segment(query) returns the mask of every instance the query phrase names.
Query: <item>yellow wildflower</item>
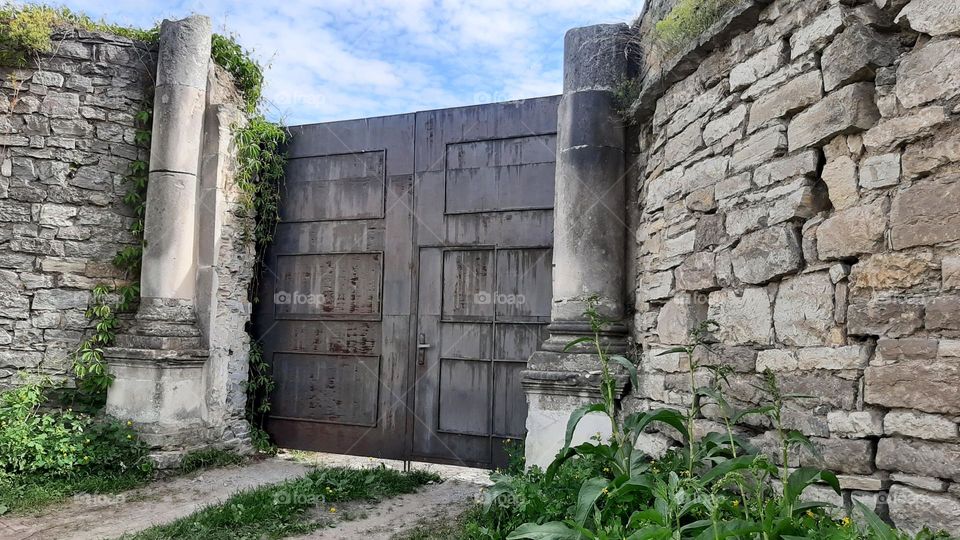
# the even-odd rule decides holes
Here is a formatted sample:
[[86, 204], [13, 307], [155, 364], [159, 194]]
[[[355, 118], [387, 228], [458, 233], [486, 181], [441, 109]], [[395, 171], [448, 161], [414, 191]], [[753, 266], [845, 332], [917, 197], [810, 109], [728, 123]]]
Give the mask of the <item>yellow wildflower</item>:
[[843, 526], [846, 527], [850, 526], [852, 522], [852, 520], [848, 517], [844, 517], [841, 521]]
[[336, 513], [336, 509], [335, 507], [331, 507], [329, 510], [330, 513]]
[[736, 499], [732, 501], [732, 505], [734, 508], [738, 508], [740, 503], [741, 502], [737, 499]]

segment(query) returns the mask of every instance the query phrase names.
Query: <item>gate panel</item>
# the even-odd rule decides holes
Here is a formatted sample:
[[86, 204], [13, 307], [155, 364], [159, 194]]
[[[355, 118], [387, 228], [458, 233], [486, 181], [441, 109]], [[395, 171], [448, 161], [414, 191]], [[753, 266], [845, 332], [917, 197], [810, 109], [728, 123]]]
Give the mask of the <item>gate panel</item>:
[[406, 397], [411, 284], [412, 189], [414, 114], [372, 119], [293, 127], [280, 223], [267, 256], [256, 320], [266, 358], [271, 362], [277, 384], [267, 428], [282, 446], [399, 459], [405, 456]]
[[557, 97], [418, 113], [416, 239], [419, 252], [417, 338], [420, 345], [416, 364], [412, 454], [413, 458], [481, 466], [503, 464], [502, 442], [523, 437], [527, 406], [518, 374], [544, 337], [550, 313], [552, 222]]

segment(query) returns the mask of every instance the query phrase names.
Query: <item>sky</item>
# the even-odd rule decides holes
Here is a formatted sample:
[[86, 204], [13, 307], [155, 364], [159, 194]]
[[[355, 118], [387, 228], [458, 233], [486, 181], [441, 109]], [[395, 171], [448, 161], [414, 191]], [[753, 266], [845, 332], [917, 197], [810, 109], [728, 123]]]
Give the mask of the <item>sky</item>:
[[118, 24], [147, 27], [164, 18], [180, 18], [196, 12], [210, 16], [216, 32], [231, 33], [267, 68], [265, 94], [267, 116], [290, 125], [373, 116], [557, 94], [561, 91], [563, 34], [568, 28], [599, 23], [631, 21], [641, 11], [643, 0], [292, 0], [276, 2], [247, 2], [232, 0], [176, 0], [167, 2], [152, 0], [65, 0], [63, 6]]

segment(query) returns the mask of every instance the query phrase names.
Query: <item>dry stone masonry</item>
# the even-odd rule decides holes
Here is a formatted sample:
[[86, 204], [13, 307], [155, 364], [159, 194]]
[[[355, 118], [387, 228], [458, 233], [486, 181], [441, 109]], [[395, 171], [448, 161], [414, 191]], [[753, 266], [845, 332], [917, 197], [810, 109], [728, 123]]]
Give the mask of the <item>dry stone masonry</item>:
[[137, 147], [135, 114], [140, 110], [152, 86], [155, 52], [145, 45], [112, 35], [72, 30], [53, 35], [54, 51], [29, 69], [0, 69], [0, 279], [0, 387], [18, 384], [17, 370], [38, 371], [60, 380], [68, 377], [69, 356], [83, 338], [88, 322], [84, 315], [95, 284], [122, 284], [126, 278], [110, 262], [118, 250], [137, 241], [129, 231], [134, 218], [131, 208], [122, 202], [127, 189], [123, 182], [134, 160], [147, 158], [147, 153]]
[[[245, 329], [250, 311], [246, 294], [253, 274], [252, 215], [241, 205], [242, 195], [232, 180], [237, 165], [232, 131], [244, 123], [243, 103], [229, 74], [209, 61], [210, 29], [206, 17], [192, 17], [182, 22], [165, 22], [159, 47], [103, 33], [74, 30], [55, 32], [52, 50], [28, 69], [0, 69], [0, 245], [0, 387], [19, 384], [18, 372], [40, 373], [71, 384], [70, 356], [90, 330], [85, 314], [95, 285], [115, 286], [140, 279], [143, 293], [136, 318], [123, 314], [115, 348], [107, 352], [109, 367], [116, 378], [108, 394], [107, 413], [134, 423], [144, 439], [158, 450], [155, 456], [162, 466], [173, 464], [189, 449], [212, 445], [242, 450], [249, 448], [249, 428], [244, 419], [249, 342]], [[132, 161], [149, 159], [151, 175], [147, 202], [146, 245], [142, 276], [124, 276], [110, 263], [117, 251], [138, 241], [129, 231], [135, 212], [124, 201]], [[136, 146], [136, 113], [153, 103], [154, 107], [153, 147], [151, 153]], [[206, 50], [183, 50], [190, 43], [202, 43]], [[190, 66], [177, 65], [170, 57], [186, 59]]]
[[[720, 323], [715, 350], [734, 370], [728, 391], [742, 407], [758, 401], [759, 374], [769, 368], [787, 391], [815, 397], [790, 404], [786, 423], [812, 438], [821, 456], [801, 455], [795, 465], [823, 465], [839, 472], [844, 494], [840, 506], [861, 500], [908, 531], [929, 524], [960, 532], [960, 200], [960, 9], [948, 0], [779, 0], [743, 3], [676, 60], [646, 74], [631, 136], [635, 140], [636, 210], [630, 214], [635, 243], [635, 341], [643, 346], [641, 387], [623, 399], [626, 410], [687, 404], [684, 357], [658, 353], [687, 340], [687, 333], [707, 317]], [[747, 425], [743, 432], [760, 448], [770, 447], [771, 435], [763, 425]], [[651, 14], [664, 12], [656, 1], [637, 28], [649, 28]], [[666, 434], [650, 436], [649, 447], [664, 447]]]

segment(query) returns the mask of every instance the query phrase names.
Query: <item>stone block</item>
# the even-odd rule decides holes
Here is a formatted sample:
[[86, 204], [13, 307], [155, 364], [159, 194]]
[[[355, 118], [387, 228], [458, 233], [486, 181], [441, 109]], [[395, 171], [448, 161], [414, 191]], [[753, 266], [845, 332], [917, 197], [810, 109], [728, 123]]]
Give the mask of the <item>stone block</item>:
[[718, 183], [715, 187], [715, 197], [719, 200], [729, 198], [746, 192], [753, 188], [750, 171], [729, 177]]
[[838, 135], [860, 132], [874, 127], [881, 116], [875, 102], [875, 94], [873, 85], [869, 83], [855, 83], [835, 91], [805, 111], [797, 115], [790, 123], [788, 135], [789, 141], [789, 151], [793, 151], [811, 146], [818, 146]]
[[960, 182], [955, 181], [947, 182], [930, 181], [918, 183], [897, 193], [894, 197], [890, 214], [891, 240], [894, 249], [899, 250], [915, 246], [932, 245], [960, 239], [960, 214], [957, 210], [960, 206]]
[[960, 34], [960, 4], [952, 0], [912, 0], [897, 16], [894, 22], [907, 26], [915, 31], [935, 36]]
[[933, 338], [917, 337], [896, 339], [880, 338], [877, 343], [877, 358], [873, 365], [888, 365], [903, 360], [936, 359], [940, 342]]
[[724, 223], [726, 217], [722, 214], [709, 214], [703, 216], [699, 219], [695, 228], [695, 250], [701, 250], [718, 245], [726, 241], [726, 237]]
[[933, 477], [952, 479], [956, 482], [960, 477], [960, 444], [912, 440], [895, 437], [881, 439], [878, 446], [877, 457], [877, 465], [880, 469]]
[[951, 496], [940, 494], [934, 494], [898, 485], [891, 486], [888, 500], [889, 514], [891, 519], [898, 529], [911, 534], [916, 534], [930, 524], [937, 524], [936, 527], [942, 528], [947, 531], [960, 531], [960, 500]]
[[930, 300], [926, 307], [925, 318], [925, 327], [929, 330], [948, 330], [955, 331], [960, 330], [960, 296], [950, 295], [952, 296], [939, 296]]
[[49, 91], [43, 98], [40, 104], [40, 112], [46, 116], [53, 118], [65, 118], [69, 119], [78, 117], [79, 113], [80, 102], [79, 95], [73, 93]]
[[878, 68], [891, 65], [899, 55], [899, 45], [895, 37], [883, 36], [865, 25], [855, 24], [847, 28], [837, 36], [831, 44], [825, 48], [821, 61], [823, 72], [824, 88], [829, 91], [851, 82], [873, 80]]
[[730, 71], [730, 83], [731, 91], [735, 92], [747, 87], [762, 78], [774, 72], [787, 61], [787, 41], [779, 40], [772, 45], [733, 67]]
[[836, 435], [849, 438], [865, 438], [883, 435], [883, 413], [876, 410], [865, 410], [863, 411], [832, 411], [827, 414], [827, 420], [831, 435]]
[[947, 483], [940, 479], [936, 478], [898, 473], [892, 473], [891, 480], [896, 483], [918, 488], [926, 491], [937, 492], [947, 492]]
[[647, 212], [653, 212], [663, 207], [667, 200], [681, 191], [684, 172], [683, 167], [678, 167], [662, 173], [650, 180], [647, 185], [647, 192], [644, 201], [644, 210]]
[[770, 203], [767, 224], [772, 225], [797, 219], [805, 220], [814, 217], [820, 212], [829, 208], [827, 190], [808, 178], [796, 178], [792, 182], [766, 192], [763, 197]]
[[772, 336], [772, 308], [770, 298], [766, 288], [748, 287], [740, 295], [731, 289], [726, 289], [710, 293], [708, 317], [718, 323], [720, 327], [716, 334], [717, 339], [726, 344], [770, 344]]
[[960, 47], [960, 39], [947, 39], [939, 41], [932, 41], [913, 50], [902, 59], [897, 70], [896, 95], [903, 106], [909, 109], [938, 100], [951, 98], [960, 93], [960, 55], [956, 54]]
[[859, 183], [861, 188], [866, 189], [875, 189], [893, 186], [900, 182], [901, 168], [901, 158], [899, 153], [890, 153], [881, 155], [869, 157], [864, 160], [860, 169], [860, 176]]
[[684, 262], [675, 270], [675, 280], [678, 289], [688, 291], [706, 290], [715, 288], [717, 284], [716, 277], [715, 255], [711, 252], [695, 252], [686, 258]]
[[901, 408], [914, 409], [930, 413], [960, 415], [960, 393], [956, 392], [960, 384], [960, 365], [954, 360], [939, 358], [934, 360], [925, 359], [900, 361], [894, 364], [882, 366], [870, 366], [865, 370], [864, 385], [864, 398], [865, 402], [890, 408]]
[[683, 174], [682, 181], [682, 193], [689, 193], [705, 187], [713, 186], [718, 182], [726, 178], [729, 167], [730, 158], [723, 156], [719, 156], [706, 159], [688, 167]]
[[912, 141], [928, 135], [932, 132], [934, 128], [948, 121], [949, 117], [947, 110], [940, 106], [930, 106], [910, 111], [907, 115], [893, 118], [885, 118], [863, 135], [863, 142], [868, 149], [881, 151], [891, 149], [902, 143]]
[[77, 216], [78, 212], [78, 208], [74, 206], [47, 203], [42, 205], [40, 209], [39, 222], [42, 225], [62, 227], [67, 227], [72, 225], [73, 218]]
[[759, 351], [757, 355], [756, 371], [762, 372], [768, 369], [774, 372], [792, 372], [798, 370], [798, 360], [795, 352], [788, 349], [772, 349]]
[[745, 283], [760, 284], [796, 271], [800, 268], [803, 262], [799, 231], [793, 225], [781, 225], [746, 234], [732, 251], [733, 270], [736, 277]]
[[737, 207], [729, 210], [725, 217], [725, 230], [730, 237], [737, 237], [760, 228], [766, 223], [768, 215], [768, 207], [764, 205], [747, 207]]
[[869, 361], [873, 348], [865, 345], [851, 345], [840, 347], [813, 347], [801, 348], [796, 351], [798, 360], [798, 369], [803, 370], [853, 370], [865, 368]]
[[761, 165], [754, 172], [753, 182], [759, 187], [764, 187], [791, 178], [799, 176], [813, 177], [817, 171], [819, 160], [819, 154], [813, 150], [807, 151]]
[[867, 335], [886, 336], [894, 338], [911, 335], [923, 326], [923, 306], [917, 302], [910, 299], [896, 296], [887, 297], [881, 296], [865, 301], [855, 301], [848, 307], [847, 316], [847, 330], [850, 335]]
[[872, 255], [853, 265], [850, 279], [854, 289], [875, 289], [879, 290], [890, 289], [906, 289], [925, 282], [929, 279], [933, 268], [932, 257], [930, 253], [913, 253], [892, 252]]
[[[649, 369], [671, 373], [684, 372], [689, 371], [689, 359], [685, 353], [673, 352], [669, 352], [671, 347], [658, 344], [652, 344], [646, 352], [646, 357], [643, 365], [645, 369]], [[685, 343], [689, 341], [689, 336], [684, 336], [679, 344]]]
[[818, 51], [827, 45], [835, 35], [843, 29], [848, 17], [844, 6], [836, 6], [819, 15], [813, 20], [795, 32], [790, 41], [791, 58], [795, 59], [811, 51]]
[[815, 455], [807, 450], [801, 450], [801, 465], [826, 468], [834, 471], [852, 474], [872, 474], [875, 470], [873, 457], [874, 453], [874, 442], [868, 440], [829, 438], [810, 438], [819, 455]]
[[733, 172], [739, 172], [764, 163], [783, 154], [787, 147], [787, 131], [784, 125], [775, 125], [755, 133], [735, 146], [731, 164]]
[[657, 321], [657, 333], [661, 343], [671, 345], [682, 345], [690, 342], [690, 332], [706, 319], [708, 306], [701, 295], [686, 293], [679, 293], [668, 301], [661, 309]]
[[741, 104], [729, 112], [712, 120], [704, 126], [703, 137], [705, 144], [709, 146], [726, 139], [729, 135], [734, 140], [739, 140], [742, 136], [742, 127], [746, 118], [747, 109], [746, 105]]
[[938, 131], [935, 136], [907, 145], [904, 150], [902, 157], [902, 174], [905, 179], [911, 179], [929, 174], [939, 167], [951, 163], [960, 162], [960, 129], [955, 128]]
[[748, 132], [752, 132], [766, 125], [769, 121], [795, 113], [819, 101], [823, 95], [823, 82], [819, 71], [811, 71], [792, 80], [775, 90], [758, 99], [751, 108]]
[[942, 261], [942, 285], [944, 289], [960, 289], [960, 257], [945, 257]]
[[690, 193], [684, 200], [684, 205], [688, 210], [696, 212], [711, 212], [717, 208], [717, 204], [715, 194], [715, 187], [709, 186], [697, 190]]
[[90, 292], [62, 289], [48, 289], [35, 291], [31, 309], [38, 310], [49, 310], [86, 309], [90, 298]]
[[871, 204], [852, 207], [839, 211], [819, 225], [816, 235], [818, 255], [824, 260], [851, 257], [864, 253], [874, 252], [882, 247], [887, 221], [885, 200], [882, 199]]
[[669, 271], [663, 272], [644, 272], [640, 285], [639, 295], [644, 301], [659, 300], [672, 296], [673, 292], [673, 272]]
[[826, 163], [822, 171], [821, 176], [828, 189], [828, 196], [834, 208], [838, 210], [842, 210], [856, 205], [859, 201], [859, 195], [857, 179], [857, 163], [846, 154]]
[[958, 427], [955, 422], [945, 417], [911, 410], [892, 410], [883, 418], [883, 433], [889, 436], [899, 435], [929, 440], [954, 441], [958, 435]]
[[702, 136], [702, 130], [705, 123], [705, 119], [700, 119], [692, 123], [679, 134], [668, 140], [665, 146], [664, 153], [664, 159], [667, 167], [672, 167], [685, 161], [695, 152], [702, 148], [704, 144]]

